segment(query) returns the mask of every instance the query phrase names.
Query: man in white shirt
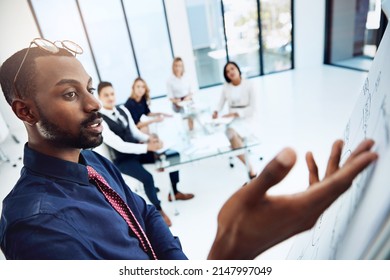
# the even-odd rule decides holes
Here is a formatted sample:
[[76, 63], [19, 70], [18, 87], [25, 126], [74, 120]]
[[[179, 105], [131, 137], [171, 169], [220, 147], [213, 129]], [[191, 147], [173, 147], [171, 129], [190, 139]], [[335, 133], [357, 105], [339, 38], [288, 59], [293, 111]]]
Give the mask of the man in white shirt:
[[[115, 93], [112, 84], [108, 82], [101, 82], [98, 87], [98, 94], [103, 106], [101, 110], [104, 119], [103, 126], [103, 140], [106, 145], [110, 147], [114, 155], [113, 162], [121, 172], [135, 178], [143, 183], [147, 197], [161, 214], [168, 226], [172, 224], [169, 218], [164, 212], [161, 207], [161, 203], [157, 196], [157, 189], [155, 186], [153, 176], [143, 167], [142, 163], [153, 163], [155, 160], [155, 152], [164, 146], [156, 134], [148, 135], [139, 130], [133, 120], [129, 111], [123, 106], [116, 106], [116, 102]], [[176, 171], [169, 174], [176, 200], [187, 200], [193, 198], [194, 194], [188, 194], [182, 193], [177, 190], [177, 184], [179, 181], [179, 173]], [[172, 201], [170, 194], [167, 200]]]

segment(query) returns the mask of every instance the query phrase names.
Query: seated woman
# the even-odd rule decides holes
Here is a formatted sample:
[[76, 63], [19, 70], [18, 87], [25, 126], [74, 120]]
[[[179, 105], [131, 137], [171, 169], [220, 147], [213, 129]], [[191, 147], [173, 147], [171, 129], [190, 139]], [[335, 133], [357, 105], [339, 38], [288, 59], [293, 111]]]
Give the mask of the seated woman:
[[[254, 116], [254, 107], [256, 103], [254, 89], [251, 82], [241, 76], [241, 70], [235, 62], [228, 62], [224, 67], [224, 77], [226, 82], [223, 86], [221, 97], [217, 108], [213, 113], [213, 118], [216, 119], [226, 103], [228, 104], [229, 109], [227, 114], [220, 116], [223, 117], [230, 117], [234, 120], [228, 125], [226, 133], [233, 149], [244, 147], [244, 138], [250, 134], [250, 129], [248, 126], [249, 119]], [[250, 163], [248, 163], [249, 172], [249, 176], [252, 180], [257, 174], [254, 172]], [[244, 155], [239, 155], [238, 157], [245, 165], [246, 163]]]
[[[151, 112], [149, 107], [150, 103], [150, 90], [147, 84], [142, 78], [139, 77], [134, 80], [132, 87], [132, 91], [130, 96], [124, 105], [130, 112], [133, 119], [138, 129], [147, 134], [150, 134], [149, 126], [151, 123], [160, 122], [166, 117], [171, 117], [171, 114]], [[144, 115], [152, 118], [145, 121], [141, 121], [141, 117]]]
[[[186, 101], [192, 101], [193, 90], [189, 79], [185, 74], [184, 64], [182, 59], [179, 57], [175, 57], [172, 64], [172, 74], [167, 82], [167, 86], [168, 96], [172, 104], [172, 108], [174, 112], [179, 113], [183, 113], [183, 107], [181, 106], [181, 102]], [[194, 121], [192, 117], [188, 117], [188, 125], [190, 132], [194, 127]]]

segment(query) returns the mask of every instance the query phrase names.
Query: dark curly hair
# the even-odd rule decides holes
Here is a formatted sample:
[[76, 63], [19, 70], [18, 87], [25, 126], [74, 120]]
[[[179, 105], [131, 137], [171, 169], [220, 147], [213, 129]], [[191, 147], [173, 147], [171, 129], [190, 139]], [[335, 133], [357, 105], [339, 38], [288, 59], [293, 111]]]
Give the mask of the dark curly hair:
[[35, 78], [39, 69], [36, 69], [36, 58], [46, 56], [73, 56], [70, 52], [64, 49], [60, 48], [58, 53], [54, 54], [45, 51], [37, 47], [31, 47], [29, 52], [18, 75], [17, 80], [15, 85], [16, 91], [14, 87], [14, 79], [20, 65], [28, 49], [28, 47], [17, 52], [10, 57], [1, 65], [0, 72], [0, 82], [6, 101], [11, 105], [16, 97], [25, 98], [33, 96], [36, 90]]

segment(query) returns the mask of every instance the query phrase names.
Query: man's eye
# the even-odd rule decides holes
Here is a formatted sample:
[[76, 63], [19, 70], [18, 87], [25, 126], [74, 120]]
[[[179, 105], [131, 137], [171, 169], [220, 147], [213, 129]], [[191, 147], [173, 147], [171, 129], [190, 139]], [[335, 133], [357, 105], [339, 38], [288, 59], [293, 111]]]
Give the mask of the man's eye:
[[65, 98], [70, 99], [74, 98], [76, 96], [76, 92], [72, 91], [73, 92], [69, 92], [65, 94], [64, 95]]
[[96, 89], [94, 88], [89, 88], [88, 91], [89, 93], [94, 94], [94, 93]]

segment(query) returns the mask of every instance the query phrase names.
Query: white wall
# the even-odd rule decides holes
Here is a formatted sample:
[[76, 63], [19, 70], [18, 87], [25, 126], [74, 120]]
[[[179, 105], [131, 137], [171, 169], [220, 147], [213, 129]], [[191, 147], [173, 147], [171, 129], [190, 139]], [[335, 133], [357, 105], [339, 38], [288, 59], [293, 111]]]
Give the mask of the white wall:
[[325, 0], [294, 0], [294, 56], [295, 68], [298, 69], [315, 67], [323, 64], [325, 35]]
[[332, 27], [332, 39], [331, 62], [348, 59], [353, 57], [354, 49], [355, 18], [356, 16], [356, 0], [345, 0], [341, 1], [334, 1], [334, 9]]
[[[28, 4], [27, 0], [0, 0], [0, 36], [1, 40], [0, 53], [0, 63], [2, 64], [7, 58], [20, 49], [28, 47], [33, 38], [39, 37], [39, 32], [37, 28]], [[7, 102], [6, 102], [3, 94], [1, 91], [0, 102], [0, 111], [11, 130], [22, 128], [22, 122], [16, 118]]]

